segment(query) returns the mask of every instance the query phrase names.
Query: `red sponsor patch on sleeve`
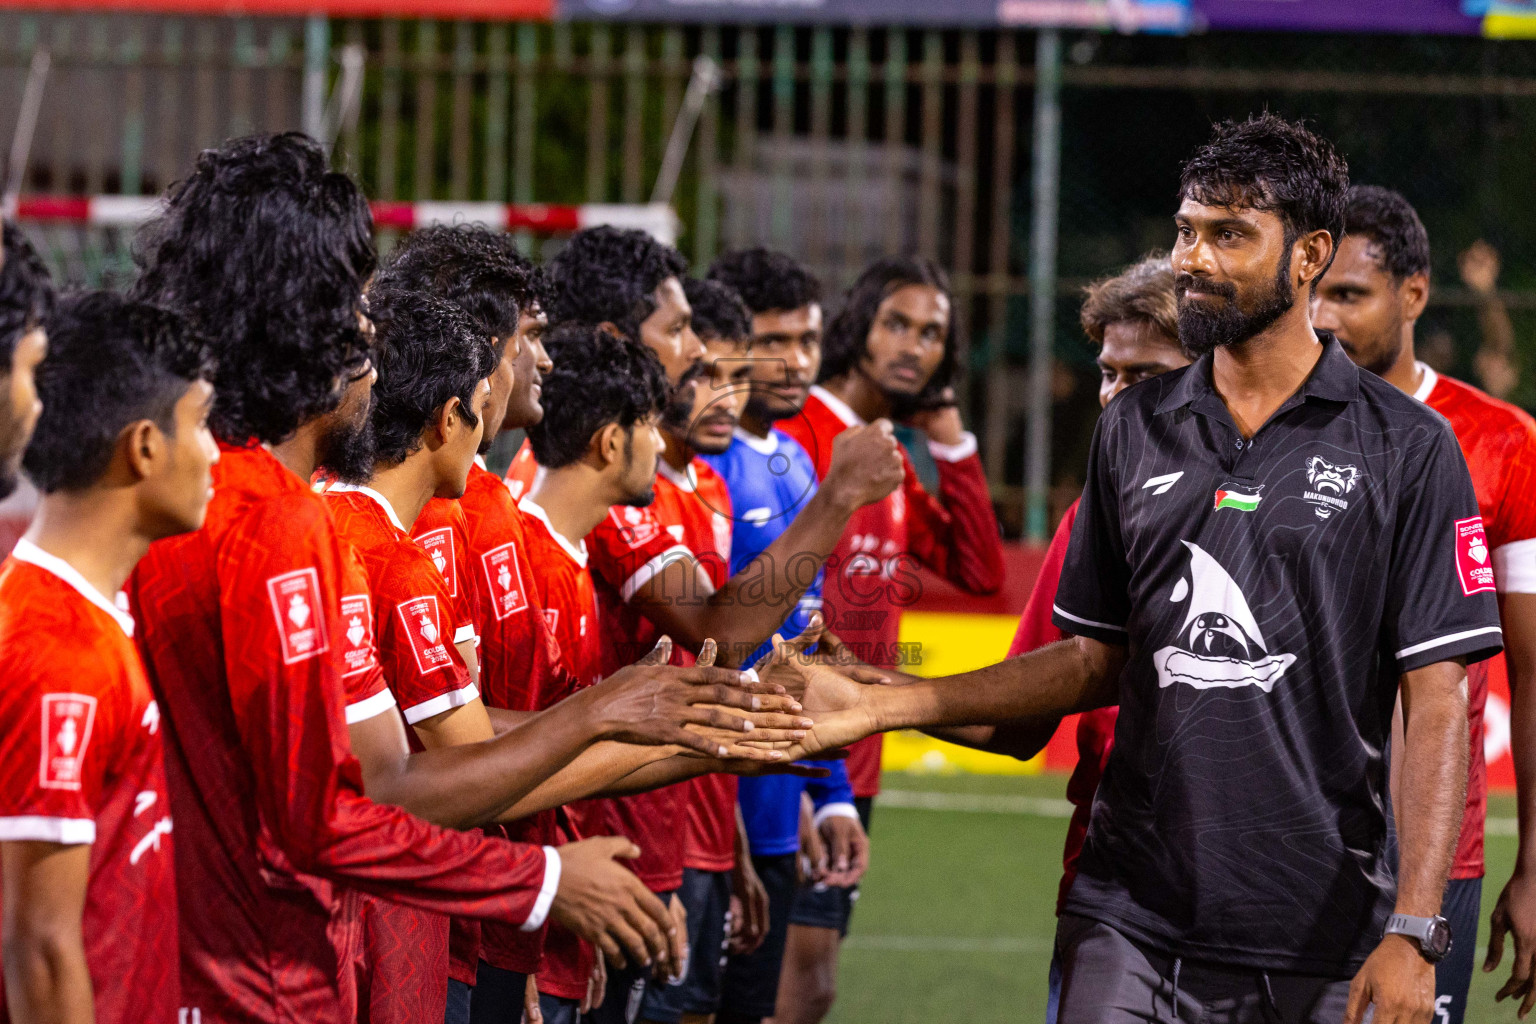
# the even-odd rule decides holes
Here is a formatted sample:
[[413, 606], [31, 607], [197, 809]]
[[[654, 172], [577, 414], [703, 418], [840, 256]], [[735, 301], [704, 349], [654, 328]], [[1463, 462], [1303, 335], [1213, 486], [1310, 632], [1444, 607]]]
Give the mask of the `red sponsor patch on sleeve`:
[[291, 665], [327, 652], [329, 648], [317, 571], [313, 568], [305, 568], [270, 578], [267, 584], [281, 643], [284, 664]]
[[1455, 539], [1458, 576], [1465, 595], [1495, 590], [1494, 572], [1483, 521], [1479, 515], [1455, 522]]
[[456, 555], [452, 528], [444, 527], [423, 534], [415, 538], [418, 544], [427, 551], [447, 586], [450, 596], [458, 598]]
[[446, 645], [451, 638], [445, 635], [437, 597], [432, 594], [399, 602], [396, 610], [406, 635], [409, 639], [420, 673], [424, 675], [453, 665]]
[[376, 647], [374, 638], [370, 595], [366, 594], [343, 596], [341, 603], [341, 627], [343, 631], [343, 678], [369, 670], [376, 664]]
[[523, 588], [518, 554], [516, 544], [510, 542], [482, 554], [482, 562], [495, 615], [498, 621], [528, 607], [527, 596]]
[[77, 791], [82, 787], [84, 758], [91, 736], [97, 704], [95, 696], [70, 693], [44, 694], [41, 699], [42, 749], [40, 768], [40, 786], [44, 788]]

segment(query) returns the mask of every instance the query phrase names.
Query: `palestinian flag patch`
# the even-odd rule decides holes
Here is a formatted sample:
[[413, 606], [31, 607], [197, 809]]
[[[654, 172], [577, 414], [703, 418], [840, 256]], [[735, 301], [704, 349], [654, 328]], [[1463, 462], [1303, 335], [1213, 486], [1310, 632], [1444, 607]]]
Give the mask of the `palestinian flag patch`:
[[1227, 489], [1217, 489], [1215, 493], [1214, 509], [1230, 508], [1247, 512], [1255, 510], [1261, 501], [1261, 496], [1256, 493], [1244, 493], [1239, 491]]

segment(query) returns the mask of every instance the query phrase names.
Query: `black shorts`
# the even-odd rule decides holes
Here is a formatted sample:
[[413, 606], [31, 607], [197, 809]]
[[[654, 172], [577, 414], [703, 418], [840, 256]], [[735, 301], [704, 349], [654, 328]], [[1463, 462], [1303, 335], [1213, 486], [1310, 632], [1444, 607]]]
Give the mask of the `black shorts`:
[[[582, 1017], [585, 1024], [632, 1024], [641, 1019], [640, 1013], [642, 1001], [650, 988], [665, 987], [666, 982], [655, 982], [651, 969], [632, 961], [622, 969], [610, 965], [607, 970], [607, 984], [602, 1004]], [[670, 891], [655, 894], [662, 904], [669, 906], [674, 893]]]
[[[860, 888], [857, 884], [850, 887], [830, 887], [819, 882], [798, 887], [791, 909], [789, 920], [792, 925], [836, 930], [840, 937], [846, 937], [854, 906], [859, 897]], [[854, 802], [864, 829], [868, 834], [870, 827], [873, 797], [858, 797]]]
[[1479, 878], [1449, 880], [1441, 911], [1451, 927], [1452, 945], [1448, 955], [1436, 965], [1436, 1024], [1462, 1024], [1465, 1018], [1469, 990], [1474, 971], [1483, 879]]
[[685, 869], [682, 884], [677, 894], [682, 901], [687, 914], [689, 953], [687, 973], [679, 985], [650, 983], [641, 1004], [640, 1019], [661, 1024], [678, 1024], [685, 1014], [714, 1014], [720, 1006], [728, 936], [727, 929], [731, 895], [731, 873]]
[[777, 992], [787, 937], [789, 911], [797, 884], [796, 853], [775, 856], [752, 857], [752, 863], [767, 892], [769, 907], [769, 929], [763, 944], [754, 953], [728, 957], [722, 983], [720, 1008], [722, 1012], [737, 1017], [769, 1018], [775, 1013]]
[[478, 965], [476, 981], [469, 1004], [469, 1024], [521, 1024], [524, 1009], [527, 975], [496, 967], [481, 959]]

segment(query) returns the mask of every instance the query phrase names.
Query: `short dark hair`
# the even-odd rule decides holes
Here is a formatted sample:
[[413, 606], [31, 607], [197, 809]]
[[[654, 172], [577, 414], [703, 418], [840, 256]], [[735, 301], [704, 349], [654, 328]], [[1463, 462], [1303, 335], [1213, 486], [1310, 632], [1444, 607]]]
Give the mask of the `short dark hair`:
[[631, 339], [639, 341], [639, 326], [656, 308], [654, 293], [668, 277], [684, 278], [688, 268], [687, 260], [675, 248], [663, 244], [644, 231], [601, 226], [578, 231], [546, 266], [553, 292], [546, 310], [552, 322], [575, 322], [592, 325], [610, 322]]
[[49, 352], [37, 369], [37, 389], [44, 408], [22, 462], [27, 475], [43, 493], [84, 490], [95, 484], [110, 465], [120, 435], [131, 424], [148, 419], [170, 436], [175, 432], [174, 408], [195, 381], [212, 379], [214, 367], [209, 344], [177, 313], [101, 290], [67, 295], [47, 322]]
[[475, 321], [486, 336], [496, 338], [497, 352], [515, 332], [522, 307], [533, 303], [532, 265], [498, 240], [501, 235], [479, 225], [437, 225], [413, 232], [397, 247], [377, 279], [376, 287], [408, 289], [432, 294], [457, 304]]
[[1379, 249], [1382, 268], [1398, 283], [1418, 273], [1428, 275], [1430, 271], [1430, 250], [1427, 232], [1413, 206], [1398, 192], [1375, 185], [1355, 185], [1349, 190], [1345, 218], [1345, 233], [1365, 236]]
[[645, 346], [586, 324], [560, 323], [543, 340], [554, 367], [544, 375], [542, 401], [546, 412], [541, 422], [528, 428], [528, 437], [539, 466], [554, 470], [575, 463], [583, 456], [595, 435], [612, 422], [628, 430], [641, 420], [663, 413], [672, 391], [660, 360]]
[[1167, 251], [1154, 250], [1113, 276], [1100, 279], [1084, 289], [1084, 303], [1080, 312], [1080, 324], [1095, 347], [1102, 346], [1106, 329], [1112, 324], [1127, 321], [1147, 323], [1177, 343], [1179, 337], [1177, 302], [1174, 285], [1175, 277]]
[[959, 316], [948, 277], [938, 265], [926, 257], [913, 255], [882, 258], [865, 269], [846, 293], [842, 308], [828, 325], [822, 344], [823, 355], [818, 380], [824, 381], [850, 373], [867, 351], [868, 337], [880, 304], [895, 291], [907, 286], [923, 285], [935, 288], [950, 298], [951, 314], [942, 360], [922, 392], [901, 404], [920, 408], [934, 401], [937, 395], [952, 383], [958, 363]]
[[752, 313], [795, 310], [822, 301], [822, 286], [817, 277], [807, 268], [789, 255], [762, 247], [727, 251], [716, 259], [709, 270], [708, 278], [728, 285], [736, 290]]
[[397, 465], [421, 447], [423, 433], [451, 398], [459, 398], [465, 421], [473, 426], [477, 421], [471, 407], [476, 388], [494, 370], [497, 359], [488, 339], [477, 323], [456, 304], [433, 295], [402, 289], [379, 289], [371, 294], [375, 322], [378, 378], [374, 386], [369, 424], [375, 464]]
[[1215, 125], [1211, 139], [1183, 166], [1180, 178], [1180, 199], [1188, 198], [1207, 206], [1238, 207], [1275, 212], [1284, 226], [1287, 249], [1301, 234], [1319, 230], [1329, 231], [1336, 251], [1344, 233], [1346, 196], [1349, 186], [1348, 165], [1328, 141], [1301, 124], [1265, 111], [1242, 122], [1228, 121]]
[[3, 247], [4, 265], [0, 269], [0, 378], [10, 374], [10, 360], [19, 339], [43, 323], [54, 309], [55, 295], [49, 271], [26, 235], [22, 233], [14, 222], [7, 220], [3, 223]]
[[689, 278], [684, 283], [684, 289], [692, 310], [692, 325], [696, 334], [703, 340], [721, 339], [736, 342], [749, 342], [752, 336], [751, 312], [736, 291], [727, 285], [715, 280], [704, 280]]
[[358, 324], [364, 286], [376, 267], [371, 215], [366, 199], [348, 176], [330, 171], [320, 144], [300, 132], [248, 136], [200, 153], [190, 175], [169, 188], [163, 213], [139, 231], [133, 253], [142, 273], [130, 292], [136, 298], [177, 310], [211, 341], [218, 361], [215, 408], [209, 425], [227, 443], [282, 442], [307, 421], [334, 410], [344, 394], [346, 380], [360, 368], [369, 353], [367, 336]]

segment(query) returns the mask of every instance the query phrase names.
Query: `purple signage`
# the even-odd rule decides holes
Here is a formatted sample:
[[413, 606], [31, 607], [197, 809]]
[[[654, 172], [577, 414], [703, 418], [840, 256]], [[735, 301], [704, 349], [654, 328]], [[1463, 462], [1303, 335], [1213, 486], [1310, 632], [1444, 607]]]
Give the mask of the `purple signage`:
[[1332, 32], [1453, 34], [1480, 34], [1481, 19], [1464, 13], [1462, 0], [1193, 0], [1198, 28], [1213, 30], [1278, 30]]

